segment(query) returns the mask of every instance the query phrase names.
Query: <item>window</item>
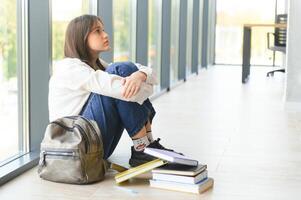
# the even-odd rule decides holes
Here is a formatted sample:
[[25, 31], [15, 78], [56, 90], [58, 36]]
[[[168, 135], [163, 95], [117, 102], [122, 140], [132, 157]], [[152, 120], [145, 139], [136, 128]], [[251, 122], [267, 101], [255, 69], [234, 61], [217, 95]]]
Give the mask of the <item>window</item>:
[[199, 4], [199, 27], [198, 44], [198, 65], [200, 69], [202, 66], [202, 45], [203, 29], [203, 13], [204, 15], [203, 10], [203, 1], [200, 1]]
[[0, 137], [2, 138], [0, 141], [0, 166], [1, 166], [14, 158], [28, 152], [28, 114], [27, 110], [28, 106], [27, 77], [27, 73], [28, 73], [26, 61], [27, 58], [26, 53], [27, 53], [26, 44], [27, 38], [25, 34], [26, 25], [25, 21], [26, 19], [24, 13], [25, 12], [24, 1], [22, 1], [22, 6], [18, 6], [16, 1], [6, 0], [2, 0], [0, 6], [0, 114], [1, 128]]
[[[275, 20], [275, 0], [252, 0], [247, 1], [233, 0], [217, 0], [217, 12], [216, 35], [215, 58], [215, 63], [220, 64], [242, 64], [242, 53], [243, 31], [243, 24], [272, 24]], [[267, 42], [266, 33], [275, 31], [273, 28], [265, 28], [252, 28], [252, 41], [251, 64], [256, 65], [273, 65], [273, 52], [267, 49]]]
[[160, 91], [160, 85], [161, 79], [160, 81], [161, 71], [161, 34], [162, 28], [161, 30], [162, 20], [162, 0], [149, 0], [148, 17], [148, 66], [153, 68], [154, 72], [157, 76], [158, 84], [159, 85], [155, 86], [155, 91]]
[[171, 5], [171, 38], [170, 56], [170, 84], [171, 86], [175, 84], [178, 80], [178, 69], [179, 45], [179, 26], [180, 6], [180, 0], [172, 0]]
[[134, 61], [135, 59], [134, 47], [135, 45], [135, 33], [134, 35], [135, 27], [135, 13], [134, 8], [136, 4], [136, 2], [132, 0], [114, 0], [113, 3], [113, 20], [114, 48], [114, 62], [121, 61], [130, 61], [128, 60]]
[[89, 0], [63, 0], [65, 1], [57, 0], [52, 0], [52, 58], [54, 62], [57, 60], [62, 59], [64, 56], [64, 49], [65, 33], [68, 23], [74, 18], [81, 15], [91, 13], [91, 11], [89, 11], [89, 7], [90, 3]]
[[187, 0], [187, 26], [186, 43], [187, 43], [186, 48], [186, 75], [187, 77], [190, 73], [191, 75], [192, 67], [192, 35], [193, 23], [192, 25], [193, 17], [193, 0]]

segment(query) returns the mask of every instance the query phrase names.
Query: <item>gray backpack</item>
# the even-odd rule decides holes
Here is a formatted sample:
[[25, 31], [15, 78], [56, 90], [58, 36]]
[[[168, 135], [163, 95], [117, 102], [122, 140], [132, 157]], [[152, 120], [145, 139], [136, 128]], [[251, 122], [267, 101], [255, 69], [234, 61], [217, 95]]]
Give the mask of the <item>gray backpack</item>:
[[44, 138], [41, 144], [40, 162], [38, 168], [38, 173], [41, 178], [51, 181], [78, 184], [85, 184], [103, 180], [106, 171], [109, 167], [109, 163], [103, 159], [103, 145], [100, 131], [95, 121], [89, 120], [81, 116], [71, 116], [69, 117], [63, 117], [52, 122], [47, 126]]

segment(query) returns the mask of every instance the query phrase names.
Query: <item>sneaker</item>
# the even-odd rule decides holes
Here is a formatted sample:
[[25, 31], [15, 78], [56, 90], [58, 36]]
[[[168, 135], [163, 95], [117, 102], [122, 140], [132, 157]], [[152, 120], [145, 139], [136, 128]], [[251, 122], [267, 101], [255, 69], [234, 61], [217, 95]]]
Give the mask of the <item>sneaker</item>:
[[[138, 166], [147, 162], [157, 159], [157, 158], [150, 155], [146, 154], [142, 151], [137, 151], [133, 148], [135, 147], [133, 145], [131, 148], [131, 157], [129, 161], [130, 166], [133, 167]], [[174, 153], [174, 150], [170, 149], [168, 149], [163, 146], [159, 143], [160, 139], [159, 137], [158, 139], [149, 144], [147, 147], [153, 148], [166, 150], [169, 151], [173, 151]]]

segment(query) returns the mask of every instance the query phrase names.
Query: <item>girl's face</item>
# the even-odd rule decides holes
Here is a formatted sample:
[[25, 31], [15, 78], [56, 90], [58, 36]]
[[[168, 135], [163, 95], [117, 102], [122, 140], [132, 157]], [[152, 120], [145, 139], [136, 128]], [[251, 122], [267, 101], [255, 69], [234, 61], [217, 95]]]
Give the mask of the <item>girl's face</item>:
[[88, 35], [87, 41], [91, 52], [93, 54], [94, 54], [97, 58], [99, 53], [110, 50], [109, 39], [108, 34], [104, 31], [104, 27], [102, 23], [98, 21], [97, 22], [93, 27], [92, 30]]

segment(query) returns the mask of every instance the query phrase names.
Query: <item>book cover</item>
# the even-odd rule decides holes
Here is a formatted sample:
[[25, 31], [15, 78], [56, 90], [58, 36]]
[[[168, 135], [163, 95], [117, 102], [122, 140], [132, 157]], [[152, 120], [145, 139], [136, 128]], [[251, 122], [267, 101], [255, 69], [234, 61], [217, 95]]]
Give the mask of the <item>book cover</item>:
[[193, 176], [197, 175], [198, 174], [207, 169], [207, 165], [203, 164], [198, 164], [198, 166], [190, 166], [177, 164], [169, 163], [165, 165], [152, 170], [152, 173], [172, 174], [176, 175]]
[[144, 151], [144, 153], [148, 154], [161, 159], [164, 160], [174, 163], [175, 163], [192, 166], [196, 166], [198, 165], [198, 161], [187, 157], [178, 153], [166, 150], [152, 148], [146, 147]]
[[214, 181], [212, 178], [209, 178], [205, 179], [196, 184], [192, 184], [180, 183], [170, 181], [154, 180], [150, 180], [150, 186], [155, 188], [171, 190], [176, 191], [187, 192], [191, 193], [200, 194], [213, 187]]
[[204, 171], [193, 177], [194, 176], [185, 176], [179, 175], [167, 174], [153, 173], [153, 179], [157, 180], [170, 181], [182, 183], [195, 184], [201, 181], [202, 180], [206, 179], [208, 174], [207, 170]]
[[155, 168], [163, 165], [167, 163], [166, 161], [160, 159], [156, 159], [156, 160], [151, 161], [144, 164], [140, 165], [136, 167], [134, 167], [122, 172], [115, 175], [115, 179], [116, 183], [120, 183], [125, 181], [138, 175], [142, 174]]

